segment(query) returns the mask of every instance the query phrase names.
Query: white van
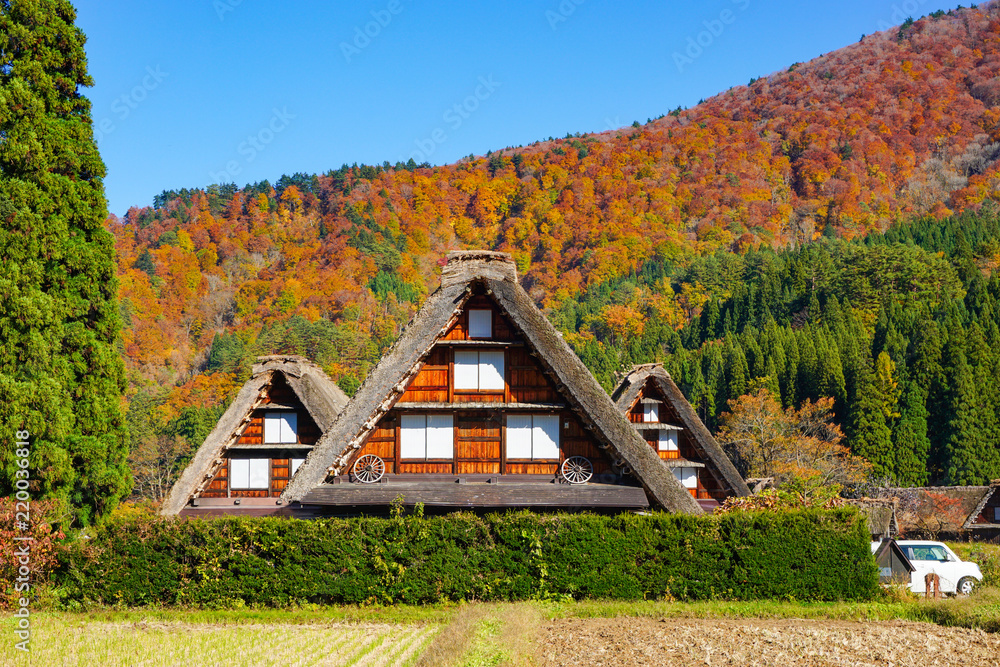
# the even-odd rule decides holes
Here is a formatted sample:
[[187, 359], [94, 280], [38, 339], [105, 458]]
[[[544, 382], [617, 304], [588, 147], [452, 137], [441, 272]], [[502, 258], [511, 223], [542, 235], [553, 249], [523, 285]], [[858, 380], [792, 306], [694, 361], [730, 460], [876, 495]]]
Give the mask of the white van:
[[913, 593], [925, 593], [925, 574], [936, 573], [940, 578], [941, 592], [968, 595], [983, 579], [979, 566], [974, 563], [961, 561], [955, 553], [943, 543], [923, 540], [898, 540], [897, 544], [915, 569], [912, 573], [909, 588]]

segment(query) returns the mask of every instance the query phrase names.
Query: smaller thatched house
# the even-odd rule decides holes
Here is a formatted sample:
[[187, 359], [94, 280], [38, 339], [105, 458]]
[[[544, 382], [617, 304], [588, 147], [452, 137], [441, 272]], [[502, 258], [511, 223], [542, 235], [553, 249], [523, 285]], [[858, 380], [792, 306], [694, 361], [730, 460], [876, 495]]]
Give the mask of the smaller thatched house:
[[1000, 480], [994, 480], [985, 489], [980, 500], [967, 517], [963, 527], [972, 532], [977, 538], [991, 541], [1000, 539]]
[[223, 514], [287, 514], [287, 507], [279, 497], [319, 438], [333, 423], [349, 399], [320, 368], [303, 357], [286, 355], [258, 357], [251, 378], [244, 386], [195, 455], [170, 492], [161, 511], [165, 515], [208, 516]]
[[751, 491], [725, 452], [711, 434], [671, 377], [661, 364], [647, 364], [634, 367], [621, 381], [612, 394], [617, 406], [644, 440], [704, 510], [712, 510], [728, 497], [750, 495]]
[[420, 503], [430, 511], [477, 510], [517, 508], [616, 511], [658, 508], [696, 514], [703, 510], [627, 420], [518, 282], [516, 266], [509, 254], [486, 251], [451, 252], [442, 271], [440, 287], [430, 295], [391, 350], [380, 360], [334, 425], [326, 431], [281, 497], [305, 514], [326, 515], [385, 511], [395, 502], [410, 506]]
[[893, 499], [897, 502], [896, 517], [899, 534], [908, 537], [939, 539], [957, 537], [967, 533], [969, 527], [969, 519], [975, 513], [977, 517], [983, 510], [976, 512], [991, 487], [983, 486], [952, 486], [944, 487], [889, 488], [882, 491], [879, 497]]

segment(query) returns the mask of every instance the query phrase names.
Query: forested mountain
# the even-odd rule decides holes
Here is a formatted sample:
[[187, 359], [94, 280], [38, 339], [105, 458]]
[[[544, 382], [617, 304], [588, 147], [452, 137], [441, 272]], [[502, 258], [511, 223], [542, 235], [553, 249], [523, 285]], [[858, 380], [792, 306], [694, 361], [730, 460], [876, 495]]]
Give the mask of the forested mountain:
[[466, 246], [512, 252], [527, 286], [606, 386], [626, 363], [665, 359], [712, 427], [729, 399], [764, 381], [788, 404], [822, 395], [833, 397], [850, 446], [874, 462], [877, 472], [905, 483], [981, 481], [999, 475], [994, 350], [998, 350], [995, 265], [998, 247], [993, 202], [1000, 192], [1000, 3], [923, 17], [827, 55], [726, 91], [689, 110], [678, 109], [644, 125], [509, 148], [439, 167], [410, 164], [344, 167], [319, 175], [297, 174], [275, 182], [164, 192], [149, 206], [107, 221], [117, 243], [134, 464], [155, 466], [203, 437], [257, 352], [300, 352], [316, 360], [351, 393], [436, 283], [444, 252]]

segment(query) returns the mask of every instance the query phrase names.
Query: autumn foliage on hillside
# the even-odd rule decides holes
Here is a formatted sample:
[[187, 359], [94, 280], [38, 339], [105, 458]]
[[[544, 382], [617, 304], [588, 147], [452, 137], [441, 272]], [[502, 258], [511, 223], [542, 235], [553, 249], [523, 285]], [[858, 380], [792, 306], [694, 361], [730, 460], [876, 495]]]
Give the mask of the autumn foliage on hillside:
[[[123, 350], [131, 372], [132, 396], [143, 398], [144, 413], [129, 412], [134, 444], [168, 423], [186, 419], [200, 424], [183, 431], [197, 441], [208, 419], [189, 410], [217, 407], [239, 382], [254, 352], [301, 352], [314, 358], [349, 392], [356, 387], [435, 285], [444, 252], [465, 246], [511, 251], [532, 297], [542, 306], [556, 310], [591, 287], [641, 269], [651, 259], [678, 266], [715, 251], [804, 244], [822, 235], [855, 238], [905, 219], [975, 208], [1000, 194], [1000, 3], [924, 18], [720, 94], [689, 110], [678, 110], [644, 125], [507, 149], [440, 167], [410, 165], [346, 167], [316, 176], [299, 175], [247, 186], [216, 185], [204, 191], [164, 192], [152, 207], [131, 209], [126, 218], [107, 221], [116, 239], [125, 325]], [[643, 296], [642, 308], [615, 304], [599, 314], [590, 328], [609, 337], [635, 335], [652, 314], [678, 328], [710, 299], [702, 285], [664, 283]]]

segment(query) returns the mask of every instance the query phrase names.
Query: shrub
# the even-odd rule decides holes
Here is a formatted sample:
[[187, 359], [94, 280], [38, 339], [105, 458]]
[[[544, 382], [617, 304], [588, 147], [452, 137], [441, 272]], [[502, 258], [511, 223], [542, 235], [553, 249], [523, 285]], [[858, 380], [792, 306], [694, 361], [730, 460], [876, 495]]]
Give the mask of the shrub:
[[650, 515], [535, 514], [524, 512], [480, 516], [462, 513], [431, 517], [362, 518], [315, 520], [228, 517], [210, 520], [184, 520], [135, 516], [109, 522], [87, 543], [78, 543], [64, 553], [57, 575], [61, 597], [70, 604], [185, 605], [395, 604], [466, 600], [508, 601], [552, 597], [639, 599], [649, 598], [726, 599], [780, 598], [805, 600], [872, 599], [878, 592], [877, 575], [863, 518], [851, 507], [827, 511], [810, 509], [782, 512], [751, 512], [698, 517], [657, 513]]

